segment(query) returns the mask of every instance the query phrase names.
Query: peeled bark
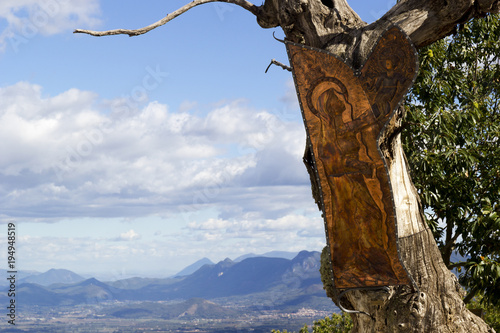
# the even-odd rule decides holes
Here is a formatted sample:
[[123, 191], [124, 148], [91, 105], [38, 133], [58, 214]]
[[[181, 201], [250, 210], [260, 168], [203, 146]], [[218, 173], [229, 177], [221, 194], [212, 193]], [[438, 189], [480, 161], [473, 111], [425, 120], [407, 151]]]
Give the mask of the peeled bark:
[[[403, 110], [400, 106], [381, 141], [381, 149], [386, 158], [393, 191], [397, 220], [400, 251], [402, 260], [419, 289], [415, 289], [411, 286], [395, 286], [386, 291], [350, 291], [339, 301], [337, 290], [332, 288], [329, 255], [324, 250], [322, 274], [327, 292], [336, 304], [342, 303], [345, 308], [358, 310], [371, 314], [353, 314], [354, 332], [494, 332], [484, 321], [467, 310], [463, 301], [465, 294], [456, 277], [445, 266], [431, 231], [425, 223], [418, 195], [409, 175], [407, 163], [402, 147], [399, 129], [403, 118]], [[415, 0], [401, 1], [379, 20], [369, 25], [363, 22], [344, 0], [333, 0], [330, 8], [318, 0], [267, 0], [258, 16], [258, 23], [264, 27], [281, 26], [288, 40], [326, 50], [340, 57], [355, 69], [359, 69], [382, 32], [389, 26], [395, 23], [407, 33], [416, 47], [425, 46], [454, 32], [457, 26], [476, 16], [481, 16], [488, 12], [499, 10], [499, 1], [429, 1]], [[311, 176], [314, 198], [319, 202], [317, 185]], [[303, 159], [307, 165], [311, 158], [308, 151]]]
[[333, 289], [328, 250], [322, 252], [322, 278], [327, 294], [338, 305], [341, 301], [343, 307], [369, 313], [371, 317], [364, 314], [352, 314], [355, 332], [495, 332], [484, 321], [467, 310], [463, 301], [465, 294], [455, 275], [448, 270], [443, 261], [440, 252], [429, 228], [425, 225], [418, 196], [409, 176], [406, 160], [402, 148], [400, 135], [398, 130], [403, 116], [402, 108], [400, 108], [389, 127], [382, 145], [389, 163], [389, 172], [392, 183], [397, 216], [400, 252], [405, 265], [418, 287], [418, 292], [410, 286], [400, 286], [392, 287], [387, 291], [350, 291], [339, 301], [337, 289]]

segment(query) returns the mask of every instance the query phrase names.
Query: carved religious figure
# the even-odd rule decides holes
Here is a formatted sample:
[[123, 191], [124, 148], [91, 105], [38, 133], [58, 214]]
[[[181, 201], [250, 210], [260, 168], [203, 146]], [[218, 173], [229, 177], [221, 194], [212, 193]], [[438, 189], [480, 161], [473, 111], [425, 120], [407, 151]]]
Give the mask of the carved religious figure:
[[341, 289], [378, 287], [391, 285], [410, 284], [410, 279], [400, 259], [398, 251], [396, 219], [391, 185], [384, 158], [379, 147], [379, 139], [396, 108], [413, 82], [417, 72], [417, 60], [416, 51], [404, 33], [397, 27], [393, 26], [384, 33], [377, 43], [368, 59], [359, 72], [355, 71], [339, 58], [324, 51], [286, 41], [288, 52], [308, 137], [308, 143], [313, 156], [315, 172], [320, 189], [321, 203], [330, 253], [335, 287]]

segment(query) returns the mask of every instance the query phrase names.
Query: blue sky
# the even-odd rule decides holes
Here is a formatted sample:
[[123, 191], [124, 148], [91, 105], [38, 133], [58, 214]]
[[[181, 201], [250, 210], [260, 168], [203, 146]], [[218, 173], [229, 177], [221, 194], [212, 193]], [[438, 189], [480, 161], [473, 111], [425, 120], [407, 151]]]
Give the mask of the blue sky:
[[[308, 175], [301, 161], [305, 142], [305, 134], [290, 73], [275, 66], [263, 73], [272, 58], [287, 63], [285, 48], [272, 37], [273, 31], [282, 36], [280, 29], [261, 29], [251, 14], [233, 5], [219, 3], [200, 5], [164, 26], [138, 37], [116, 36], [99, 38], [71, 33], [76, 28], [109, 29], [142, 27], [158, 20], [188, 1], [12, 0], [3, 0], [0, 5], [0, 197], [0, 235], [5, 235], [8, 221], [15, 221], [18, 229], [18, 269], [44, 271], [53, 268], [66, 268], [82, 274], [111, 279], [133, 276], [169, 276], [202, 257], [217, 261], [252, 252], [321, 250], [325, 243], [322, 220], [311, 196]], [[396, 1], [349, 1], [364, 21], [371, 22], [383, 15]], [[5, 265], [6, 237], [0, 237], [0, 267]]]

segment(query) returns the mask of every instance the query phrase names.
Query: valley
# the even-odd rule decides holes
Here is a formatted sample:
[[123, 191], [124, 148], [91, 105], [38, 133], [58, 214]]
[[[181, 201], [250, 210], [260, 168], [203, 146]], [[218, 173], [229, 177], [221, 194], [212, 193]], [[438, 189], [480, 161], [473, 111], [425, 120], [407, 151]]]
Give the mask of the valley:
[[[0, 323], [1, 332], [202, 332], [269, 332], [273, 329], [298, 330], [306, 324], [311, 325], [314, 321], [339, 311], [323, 291], [319, 273], [319, 252], [302, 251], [291, 259], [253, 256], [237, 261], [227, 259], [215, 264], [202, 262], [199, 267], [191, 267], [187, 275], [178, 275], [163, 279], [136, 278], [103, 282], [94, 278], [86, 279], [66, 270], [52, 270], [43, 274], [29, 276], [21, 280], [18, 286], [19, 292], [16, 301], [19, 306], [15, 327], [5, 321]], [[0, 294], [0, 304], [7, 304], [6, 292]]]

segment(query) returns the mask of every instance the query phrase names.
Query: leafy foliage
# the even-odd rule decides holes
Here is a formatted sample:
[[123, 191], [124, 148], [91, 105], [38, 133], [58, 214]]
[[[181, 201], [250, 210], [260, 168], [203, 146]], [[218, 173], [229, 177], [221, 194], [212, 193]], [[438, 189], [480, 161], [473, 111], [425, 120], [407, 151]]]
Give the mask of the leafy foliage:
[[486, 305], [482, 304], [483, 295], [479, 295], [479, 297], [477, 297], [472, 302], [468, 304], [468, 309], [481, 309], [484, 311], [483, 318], [487, 324], [497, 332], [500, 332], [500, 306]]
[[[439, 41], [420, 51], [421, 66], [419, 75], [407, 101], [407, 117], [405, 122], [404, 143], [414, 182], [420, 195], [428, 223], [433, 231], [448, 268], [457, 268], [460, 273], [460, 280], [470, 291], [467, 301], [477, 292], [484, 294], [483, 302], [498, 304], [500, 300], [500, 108], [500, 15], [489, 15], [483, 19], [473, 20], [462, 26], [455, 35]], [[455, 250], [467, 261], [451, 263], [451, 255]]]
[[[310, 332], [308, 326], [306, 325], [298, 332], [301, 333], [344, 333], [351, 332], [353, 325], [351, 317], [345, 313], [342, 313], [342, 315], [333, 313], [331, 317], [325, 317], [324, 319], [316, 321], [313, 324], [312, 331]], [[293, 333], [286, 330], [282, 332], [278, 330], [272, 330], [271, 333]]]

